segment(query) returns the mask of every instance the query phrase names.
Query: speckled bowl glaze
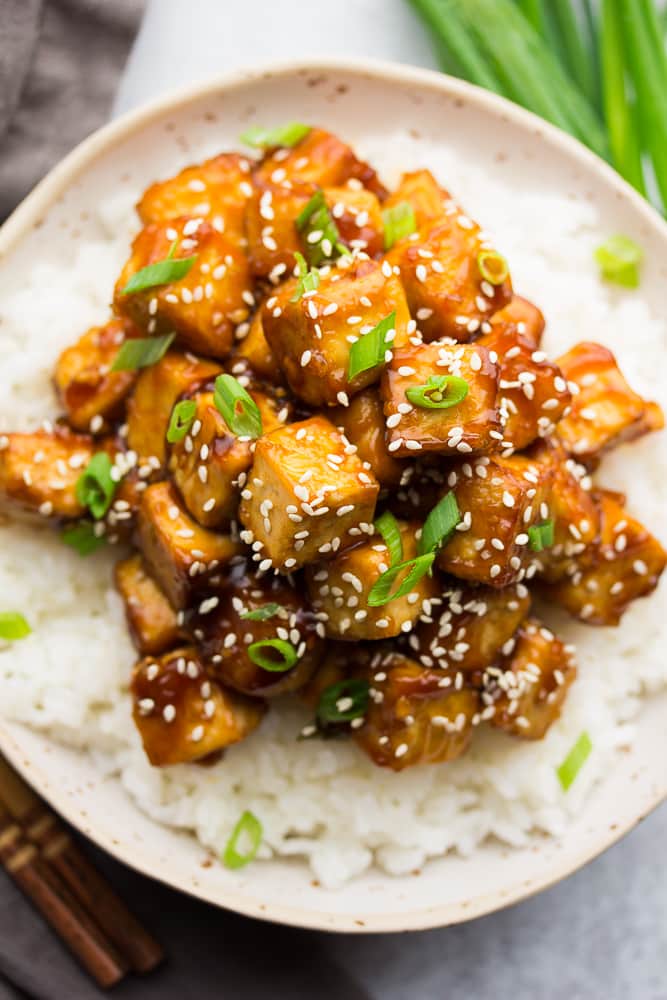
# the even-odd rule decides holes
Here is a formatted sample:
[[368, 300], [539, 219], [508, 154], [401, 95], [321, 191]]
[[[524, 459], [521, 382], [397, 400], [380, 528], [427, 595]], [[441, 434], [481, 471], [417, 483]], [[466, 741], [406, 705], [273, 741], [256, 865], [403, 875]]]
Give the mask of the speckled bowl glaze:
[[[62, 239], [82, 240], [93, 233], [95, 204], [101, 196], [129, 185], [137, 195], [147, 182], [169, 170], [170, 155], [235, 144], [237, 134], [251, 121], [314, 120], [354, 141], [365, 134], [389, 138], [397, 124], [410, 129], [418, 152], [421, 138], [445, 140], [514, 183], [564, 192], [572, 199], [593, 201], [612, 231], [628, 232], [641, 242], [648, 258], [641, 293], [657, 306], [663, 300], [667, 279], [667, 225], [610, 168], [569, 137], [501, 99], [463, 83], [432, 72], [379, 63], [318, 63], [273, 67], [224, 78], [176, 94], [120, 119], [91, 136], [54, 169], [9, 219], [0, 233], [0, 266], [16, 266], [56, 252]], [[451, 856], [430, 863], [422, 876], [390, 877], [375, 869], [336, 892], [315, 886], [304, 863], [280, 861], [262, 863], [234, 873], [206, 861], [203, 849], [190, 837], [158, 825], [140, 812], [114, 779], [102, 779], [89, 759], [17, 724], [0, 726], [0, 749], [44, 797], [75, 826], [116, 857], [144, 873], [225, 908], [287, 924], [341, 931], [395, 931], [442, 926], [485, 914], [526, 897], [562, 879], [611, 845], [667, 797], [667, 694], [646, 700], [636, 740], [561, 839], [533, 838], [530, 848], [509, 850], [491, 842], [467, 858]]]

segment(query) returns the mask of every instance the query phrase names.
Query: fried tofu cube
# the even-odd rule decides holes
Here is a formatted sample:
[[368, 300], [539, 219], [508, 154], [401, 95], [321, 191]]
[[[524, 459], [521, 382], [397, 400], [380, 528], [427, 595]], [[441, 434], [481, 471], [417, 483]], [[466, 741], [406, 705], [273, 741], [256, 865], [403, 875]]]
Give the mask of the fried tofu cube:
[[532, 524], [547, 521], [551, 515], [549, 503], [553, 478], [552, 470], [523, 455], [516, 454], [510, 457], [485, 457], [470, 463], [461, 463], [449, 473], [448, 489], [453, 489], [462, 519], [452, 538], [439, 551], [437, 562], [442, 569], [460, 578], [498, 587], [506, 587], [534, 574], [538, 566], [529, 545], [528, 529]]
[[390, 271], [387, 275], [376, 261], [362, 260], [353, 263], [345, 269], [337, 268], [322, 276], [317, 290], [294, 301], [296, 281], [286, 282], [277, 294], [269, 299], [263, 308], [262, 319], [265, 335], [280, 364], [291, 389], [301, 399], [312, 406], [334, 406], [379, 380], [383, 362], [348, 379], [353, 341], [370, 332], [381, 321], [395, 312], [395, 336], [387, 345], [387, 349], [401, 347], [407, 342], [410, 317], [401, 284]]
[[[476, 345], [464, 345], [449, 341], [414, 346], [410, 345], [396, 350], [382, 377], [381, 388], [386, 420], [388, 449], [392, 455], [402, 458], [411, 457], [423, 452], [435, 452], [446, 455], [477, 454], [497, 449], [503, 436], [497, 400], [498, 370], [487, 349]], [[445, 408], [431, 408], [415, 403], [407, 396], [427, 386], [427, 402], [447, 401], [447, 395], [456, 392], [456, 384], [437, 382], [439, 376], [466, 380], [468, 394], [459, 402]]]
[[200, 661], [195, 647], [185, 645], [158, 658], [150, 657], [138, 662], [132, 677], [133, 718], [140, 734], [145, 753], [153, 766], [166, 766], [198, 760], [246, 738], [259, 724], [265, 712], [265, 705], [257, 699], [250, 699], [224, 688], [208, 677]]
[[492, 332], [480, 338], [475, 344], [482, 345], [496, 356], [499, 369], [498, 399], [504, 437], [503, 445], [518, 450], [524, 449], [537, 438], [552, 434], [558, 422], [570, 406], [571, 394], [566, 381], [557, 365], [548, 360], [545, 353], [534, 349], [531, 342], [516, 332], [495, 325]]
[[520, 336], [531, 344], [535, 351], [539, 348], [545, 326], [545, 319], [538, 307], [528, 300], [514, 293], [509, 303], [493, 315], [490, 320], [491, 331], [485, 329], [481, 332], [506, 333], [512, 333]]
[[148, 569], [175, 609], [185, 609], [193, 595], [214, 584], [215, 579], [220, 577], [220, 572], [241, 550], [241, 546], [228, 536], [207, 530], [190, 518], [182, 507], [176, 489], [169, 483], [161, 482], [150, 485], [143, 494], [137, 525], [138, 545]]
[[176, 645], [182, 637], [182, 632], [178, 622], [176, 613], [155, 581], [149, 574], [141, 556], [136, 554], [117, 562], [114, 573], [116, 587], [123, 600], [129, 630], [136, 647], [141, 654], [159, 654]]
[[371, 672], [371, 696], [363, 725], [354, 731], [354, 739], [376, 764], [397, 771], [422, 763], [439, 763], [456, 759], [468, 749], [480, 706], [479, 693], [470, 687], [458, 686], [455, 672], [428, 669], [395, 651], [375, 658]]
[[120, 348], [128, 336], [140, 336], [136, 328], [130, 321], [113, 319], [103, 326], [91, 328], [73, 345], [65, 349], [59, 357], [54, 374], [55, 387], [66, 411], [69, 424], [76, 430], [96, 433], [108, 429], [108, 421], [112, 421], [122, 415], [123, 404], [137, 377], [137, 373], [133, 371], [112, 371], [111, 367]]
[[261, 543], [255, 555], [261, 569], [272, 567], [281, 572], [290, 572], [327, 554], [334, 553], [371, 532], [379, 485], [346, 439], [325, 417], [319, 416], [288, 425], [260, 438], [256, 444], [254, 460], [242, 498], [239, 515], [246, 530], [240, 537], [248, 544]]
[[405, 640], [410, 655], [424, 666], [447, 670], [451, 668], [470, 676], [484, 670], [511, 652], [514, 635], [528, 613], [531, 601], [528, 589], [522, 584], [516, 584], [503, 589], [449, 585], [433, 604], [431, 614], [421, 621]]
[[165, 467], [167, 459], [166, 435], [173, 407], [181, 396], [203, 383], [214, 379], [222, 370], [219, 364], [176, 351], [168, 351], [157, 363], [142, 370], [128, 402], [127, 413], [127, 441], [130, 449], [136, 452], [140, 462], [150, 461], [157, 469]]
[[571, 648], [566, 646], [537, 620], [529, 620], [519, 631], [514, 651], [502, 665], [488, 669], [485, 675], [482, 700], [488, 710], [493, 706], [493, 714], [490, 718], [491, 725], [523, 739], [534, 740], [542, 739], [550, 727], [558, 718], [569, 689], [577, 674]]
[[[196, 405], [194, 420], [189, 432], [179, 441], [169, 445], [169, 471], [188, 511], [200, 524], [210, 528], [226, 526], [236, 515], [240, 498], [240, 490], [245, 478], [244, 474], [252, 465], [255, 442], [248, 438], [240, 438], [229, 428], [215, 404], [213, 391], [201, 391], [192, 397]], [[282, 425], [278, 415], [281, 403], [258, 390], [251, 388], [250, 394], [256, 403], [262, 418], [263, 432], [267, 433]]]
[[162, 181], [158, 181], [147, 188], [137, 205], [137, 211], [143, 223], [165, 223], [182, 216], [207, 218], [217, 230], [237, 242], [244, 238], [244, 222], [245, 206], [252, 189], [250, 183], [250, 161], [245, 157], [236, 153], [222, 153], [202, 163], [186, 167], [174, 176]]
[[387, 194], [380, 183], [374, 170], [366, 163], [357, 158], [352, 148], [330, 133], [318, 128], [312, 128], [302, 140], [289, 149], [282, 148], [269, 152], [255, 170], [255, 178], [262, 182], [282, 183], [286, 180], [292, 183], [299, 181], [308, 182], [322, 188], [342, 185], [351, 180], [372, 191], [381, 199]]
[[345, 435], [349, 441], [357, 447], [359, 457], [369, 464], [375, 477], [383, 487], [395, 486], [401, 482], [404, 466], [389, 452], [385, 438], [385, 424], [383, 406], [378, 390], [374, 387], [369, 387], [353, 397], [347, 407], [341, 406], [331, 411], [330, 419]]
[[558, 435], [569, 452], [583, 462], [594, 462], [604, 452], [625, 441], [629, 441], [664, 426], [664, 417], [658, 403], [646, 401], [631, 389], [619, 369], [614, 355], [606, 348], [596, 343], [585, 342], [577, 345], [559, 359], [557, 363], [568, 380], [579, 387], [579, 392], [574, 395], [570, 412], [558, 425]]
[[[327, 636], [338, 639], [357, 640], [376, 640], [398, 635], [411, 629], [421, 615], [430, 613], [430, 600], [437, 596], [439, 588], [433, 578], [427, 574], [417, 581], [409, 594], [391, 600], [379, 607], [373, 607], [368, 604], [369, 593], [378, 579], [391, 566], [391, 556], [382, 538], [376, 535], [336, 555], [328, 561], [313, 564], [306, 569], [306, 580], [311, 606], [321, 616]], [[417, 557], [417, 535], [419, 523], [398, 522], [403, 546], [403, 561]], [[406, 571], [396, 579], [391, 592], [397, 592], [407, 575]]]
[[[373, 651], [373, 647], [356, 643], [338, 642], [328, 639], [325, 645], [324, 653], [319, 662], [316, 669], [306, 685], [299, 691], [299, 699], [315, 713], [326, 690], [353, 675], [367, 674], [372, 657], [378, 653]], [[302, 734], [313, 735], [324, 726], [321, 720], [317, 720], [314, 732]], [[329, 723], [326, 727], [340, 727], [340, 723]]]
[[[114, 308], [117, 315], [127, 317], [148, 334], [164, 335], [175, 331], [178, 345], [198, 353], [223, 359], [229, 355], [233, 346], [235, 326], [248, 318], [254, 300], [247, 258], [238, 241], [218, 232], [210, 223], [201, 219], [184, 217], [164, 223], [149, 223], [133, 241], [131, 254], [120, 275], [114, 292]], [[126, 294], [124, 290], [131, 277], [141, 269], [166, 259], [175, 241], [177, 246], [173, 256], [176, 260], [195, 256], [195, 260], [186, 275], [173, 282]]]
[[244, 360], [259, 378], [278, 384], [282, 382], [282, 374], [278, 360], [271, 349], [264, 334], [262, 319], [262, 306], [260, 305], [248, 327], [248, 331], [239, 342], [234, 356]]
[[574, 559], [566, 577], [553, 584], [544, 586], [544, 592], [548, 599], [566, 608], [570, 614], [590, 624], [599, 625], [617, 625], [630, 604], [636, 599], [649, 595], [656, 587], [667, 562], [667, 554], [661, 544], [624, 507], [624, 498], [610, 491], [602, 490], [593, 494], [600, 513], [600, 537], [589, 558], [580, 567]]
[[425, 169], [404, 173], [397, 188], [392, 192], [383, 204], [384, 210], [389, 210], [403, 203], [407, 202], [413, 209], [416, 225], [418, 229], [441, 220], [445, 212], [445, 203], [449, 201], [449, 195], [437, 182], [431, 172]]
[[347, 187], [328, 187], [324, 189], [325, 199], [338, 230], [341, 242], [350, 248], [361, 250], [374, 257], [382, 253], [384, 245], [384, 227], [381, 204], [373, 192], [361, 187]]
[[4, 500], [10, 508], [14, 506], [25, 511], [38, 513], [45, 517], [64, 518], [75, 518], [85, 514], [85, 509], [76, 497], [76, 483], [95, 452], [90, 437], [73, 433], [62, 425], [56, 425], [52, 431], [41, 429], [32, 433], [0, 434], [0, 506]]
[[[309, 680], [323, 653], [323, 628], [313, 611], [306, 604], [305, 595], [292, 586], [286, 578], [272, 574], [259, 574], [244, 560], [230, 568], [223, 585], [216, 588], [214, 597], [203, 601], [191, 624], [201, 655], [212, 676], [230, 688], [254, 696], [273, 697], [298, 690]], [[265, 669], [254, 661], [249, 652], [254, 644], [270, 642], [277, 639], [290, 643], [297, 657], [296, 662], [288, 670], [278, 671]], [[270, 662], [281, 662], [280, 653], [265, 645], [258, 652]]]

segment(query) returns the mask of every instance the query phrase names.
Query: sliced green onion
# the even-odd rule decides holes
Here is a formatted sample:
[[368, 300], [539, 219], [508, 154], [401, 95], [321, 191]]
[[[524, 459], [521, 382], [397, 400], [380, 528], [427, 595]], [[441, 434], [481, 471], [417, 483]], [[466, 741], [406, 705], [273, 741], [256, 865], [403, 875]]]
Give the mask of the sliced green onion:
[[420, 408], [431, 409], [445, 409], [460, 404], [468, 395], [469, 385], [467, 381], [461, 377], [449, 375], [431, 375], [426, 384], [420, 386], [408, 388], [406, 392], [406, 397], [410, 403]]
[[587, 732], [583, 731], [565, 759], [557, 769], [557, 774], [563, 791], [568, 791], [592, 751], [592, 742]]
[[501, 285], [509, 277], [509, 267], [505, 258], [494, 250], [483, 250], [478, 253], [477, 260], [478, 268], [482, 277], [491, 284], [495, 286]]
[[265, 621], [273, 617], [282, 610], [282, 606], [275, 602], [270, 602], [260, 607], [240, 615], [241, 620], [261, 621]]
[[19, 640], [28, 636], [32, 631], [25, 617], [19, 612], [6, 611], [8, 612], [0, 612], [0, 640], [13, 641]]
[[238, 139], [248, 146], [259, 148], [292, 147], [302, 140], [311, 131], [311, 127], [298, 122], [291, 122], [270, 129], [254, 126], [245, 131]]
[[106, 544], [106, 537], [103, 535], [97, 535], [93, 524], [88, 521], [81, 521], [65, 529], [60, 536], [63, 542], [76, 550], [80, 556], [84, 557], [90, 554]]
[[292, 302], [300, 301], [305, 292], [314, 291], [318, 288], [320, 279], [319, 272], [315, 269], [308, 269], [308, 266], [302, 254], [298, 252], [295, 252], [298, 270], [298, 282], [294, 293], [289, 300]]
[[235, 826], [225, 848], [222, 859], [225, 866], [230, 869], [235, 870], [243, 867], [253, 860], [256, 855], [262, 840], [263, 832], [262, 824], [252, 812], [245, 810]]
[[[435, 552], [428, 552], [412, 559], [392, 566], [375, 581], [368, 595], [367, 604], [371, 607], [379, 607], [408, 594], [421, 578], [430, 570], [435, 558]], [[407, 575], [402, 583], [395, 592], [391, 593], [391, 588], [398, 576], [407, 571]]]
[[112, 371], [127, 371], [140, 369], [154, 365], [163, 357], [175, 337], [174, 332], [165, 335], [146, 338], [129, 339], [124, 342], [117, 355], [112, 366]]
[[75, 491], [78, 502], [83, 506], [87, 508], [96, 520], [103, 518], [110, 506], [117, 487], [111, 475], [113, 464], [109, 455], [105, 451], [94, 454], [86, 468], [78, 478]]
[[[248, 655], [252, 662], [264, 669], [271, 672], [284, 672], [292, 668], [299, 659], [296, 648], [289, 642], [280, 638], [261, 640], [251, 644], [248, 648]], [[270, 650], [269, 655], [265, 655], [263, 650]]]
[[369, 332], [360, 336], [358, 340], [351, 346], [348, 369], [348, 380], [352, 380], [355, 376], [367, 370], [372, 369], [385, 362], [386, 350], [393, 339], [390, 335], [395, 329], [396, 315], [395, 311], [384, 318]]
[[322, 190], [318, 190], [311, 198], [296, 218], [295, 223], [297, 229], [303, 238], [309, 265], [315, 267], [332, 258], [349, 253], [347, 247], [341, 243], [339, 233], [335, 222], [329, 210]]
[[320, 722], [331, 723], [351, 721], [364, 715], [368, 707], [370, 696], [369, 692], [370, 688], [369, 682], [363, 679], [349, 678], [329, 686], [322, 693], [319, 700], [317, 711], [317, 718]]
[[539, 552], [552, 546], [554, 542], [554, 520], [549, 520], [537, 525], [532, 525], [528, 528], [529, 546], [534, 552]]
[[450, 490], [429, 513], [423, 526], [418, 549], [420, 555], [427, 553], [434, 553], [450, 540], [457, 526], [462, 520], [455, 494]]
[[223, 417], [230, 430], [239, 437], [259, 438], [263, 430], [261, 413], [256, 403], [235, 377], [224, 373], [216, 378], [214, 392], [214, 404]]
[[643, 256], [643, 252], [640, 246], [627, 236], [617, 235], [611, 237], [594, 251], [595, 258], [600, 268], [602, 276], [605, 280], [625, 287], [634, 288], [638, 287], [640, 278], [640, 266]]
[[123, 295], [139, 292], [180, 280], [187, 275], [197, 259], [197, 254], [185, 258], [173, 259], [178, 241], [174, 241], [166, 258], [141, 269], [131, 276], [128, 282], [122, 291]]
[[375, 530], [381, 535], [390, 554], [392, 564], [400, 563], [403, 556], [403, 551], [402, 540], [399, 526], [397, 520], [391, 512], [386, 511], [374, 521]]
[[403, 201], [383, 211], [382, 215], [384, 227], [384, 247], [385, 251], [389, 250], [398, 240], [417, 231], [417, 226], [413, 207], [409, 202]]
[[175, 443], [181, 441], [187, 434], [194, 421], [197, 407], [196, 401], [192, 400], [183, 400], [174, 406], [171, 415], [166, 437], [169, 443]]

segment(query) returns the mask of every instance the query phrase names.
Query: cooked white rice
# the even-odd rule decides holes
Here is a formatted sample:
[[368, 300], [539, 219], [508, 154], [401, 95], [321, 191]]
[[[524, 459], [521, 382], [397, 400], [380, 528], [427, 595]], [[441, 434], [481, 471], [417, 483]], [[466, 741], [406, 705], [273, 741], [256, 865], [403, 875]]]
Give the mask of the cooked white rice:
[[[543, 616], [563, 637], [577, 645], [580, 675], [570, 694], [562, 717], [542, 742], [526, 745], [494, 731], [477, 733], [470, 754], [456, 763], [412, 769], [397, 775], [377, 768], [351, 744], [343, 742], [297, 742], [295, 737], [307, 717], [294, 703], [276, 704], [259, 730], [214, 767], [180, 766], [161, 771], [148, 765], [132, 722], [126, 686], [135, 655], [126, 630], [120, 601], [111, 586], [112, 553], [99, 552], [84, 562], [46, 529], [0, 524], [0, 607], [23, 610], [33, 627], [32, 636], [0, 652], [2, 713], [88, 751], [104, 770], [115, 772], [138, 806], [160, 822], [192, 831], [205, 846], [220, 852], [243, 808], [253, 810], [265, 828], [262, 855], [302, 855], [322, 884], [335, 887], [375, 863], [389, 873], [405, 873], [452, 849], [467, 854], [491, 833], [511, 845], [523, 845], [538, 832], [558, 835], [611, 765], [619, 747], [631, 744], [641, 697], [667, 684], [667, 620], [663, 593], [635, 603], [617, 630], [579, 627], [548, 608]], [[510, 261], [516, 289], [539, 303], [549, 320], [545, 347], [553, 357], [580, 339], [599, 339], [614, 351], [634, 388], [667, 404], [662, 368], [667, 329], [636, 292], [618, 291], [599, 282], [591, 253], [606, 233], [593, 208], [553, 193], [516, 190], [444, 150], [421, 146], [420, 156], [488, 229]], [[87, 327], [105, 318], [110, 289], [135, 224], [131, 209], [132, 194], [115, 195], [100, 205], [98, 220], [109, 237], [82, 245], [75, 267], [36, 265], [0, 303], [0, 430], [30, 428], [58, 411], [49, 378], [57, 353]], [[601, 482], [630, 492], [630, 509], [660, 533], [664, 512], [667, 435], [658, 435], [618, 451], [603, 463]], [[585, 728], [595, 749], [568, 794], [561, 792], [555, 770]], [[391, 146], [396, 170], [417, 166], [408, 138]], [[386, 148], [361, 151], [386, 167]]]

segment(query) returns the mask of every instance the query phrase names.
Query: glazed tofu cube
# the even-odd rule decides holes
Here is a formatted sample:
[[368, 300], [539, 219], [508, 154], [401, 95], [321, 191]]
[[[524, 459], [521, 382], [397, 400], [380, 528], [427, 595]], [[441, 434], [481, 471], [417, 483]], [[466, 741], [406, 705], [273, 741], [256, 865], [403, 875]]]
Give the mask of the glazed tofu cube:
[[553, 433], [557, 423], [570, 406], [571, 394], [566, 381], [557, 365], [549, 361], [544, 352], [534, 349], [530, 341], [517, 333], [494, 326], [493, 332], [482, 337], [476, 343], [483, 346], [496, 357], [499, 368], [499, 390], [498, 399], [504, 437], [502, 446], [521, 451], [539, 437], [544, 437]]
[[402, 174], [398, 187], [389, 195], [383, 205], [383, 209], [388, 210], [406, 202], [411, 205], [414, 213], [416, 226], [420, 229], [430, 224], [441, 220], [445, 212], [445, 204], [450, 201], [450, 196], [437, 182], [430, 171], [423, 169]]
[[338, 230], [341, 242], [350, 248], [363, 251], [373, 258], [383, 252], [384, 241], [382, 208], [376, 195], [363, 187], [345, 187], [328, 187], [324, 189], [325, 199]]
[[252, 370], [260, 378], [278, 384], [282, 382], [282, 374], [278, 360], [269, 346], [264, 333], [262, 319], [262, 306], [260, 306], [254, 315], [248, 327], [248, 331], [238, 344], [235, 354], [235, 358], [243, 359]]
[[60, 424], [52, 430], [41, 429], [33, 433], [0, 434], [0, 506], [16, 507], [25, 511], [39, 513], [45, 517], [77, 518], [86, 512], [76, 497], [76, 483], [94, 453], [91, 437], [73, 433]]
[[180, 397], [200, 384], [213, 379], [221, 372], [221, 367], [216, 363], [175, 351], [168, 351], [159, 362], [142, 370], [128, 402], [127, 413], [127, 441], [129, 446], [137, 455], [140, 462], [148, 462], [158, 469], [166, 465], [167, 457], [166, 435], [173, 407]]
[[459, 341], [467, 341], [480, 330], [481, 324], [510, 301], [513, 292], [509, 275], [499, 284], [493, 284], [486, 280], [480, 268], [480, 254], [494, 253], [477, 225], [450, 200], [445, 205], [445, 212], [440, 221], [428, 225], [410, 237], [401, 240], [388, 252], [387, 261], [400, 269], [400, 276], [412, 315], [416, 318], [425, 339], [431, 340], [451, 337]]
[[[114, 294], [114, 308], [117, 314], [130, 319], [148, 334], [160, 335], [175, 332], [177, 345], [214, 358], [227, 358], [233, 345], [235, 327], [248, 318], [254, 301], [247, 258], [237, 240], [220, 233], [209, 223], [201, 219], [185, 217], [165, 223], [151, 223], [141, 231], [132, 244], [132, 252], [119, 277]], [[173, 255], [176, 260], [194, 256], [195, 260], [186, 275], [170, 283], [127, 294], [123, 292], [131, 277], [141, 269], [166, 259], [175, 241], [179, 241]]]
[[375, 193], [381, 200], [387, 193], [380, 183], [374, 170], [366, 163], [357, 158], [352, 148], [330, 133], [318, 128], [311, 128], [308, 134], [292, 148], [281, 148], [269, 153], [255, 170], [255, 177], [260, 181], [278, 183], [303, 181], [322, 187], [340, 186], [351, 180]]
[[559, 423], [558, 434], [569, 452], [583, 462], [595, 461], [605, 451], [625, 441], [629, 441], [664, 426], [664, 417], [657, 403], [646, 401], [631, 389], [619, 369], [614, 356], [608, 349], [596, 343], [585, 342], [577, 345], [559, 359], [558, 363], [565, 377], [579, 388], [579, 392], [574, 395], [570, 413]]
[[355, 395], [347, 407], [341, 406], [331, 411], [330, 419], [345, 435], [349, 441], [357, 447], [359, 457], [369, 464], [375, 477], [382, 487], [395, 486], [401, 482], [404, 466], [389, 452], [385, 438], [385, 424], [383, 406], [378, 390], [373, 386]]
[[244, 220], [245, 206], [252, 189], [249, 179], [250, 171], [250, 160], [236, 153], [222, 153], [200, 164], [189, 166], [167, 180], [156, 182], [147, 188], [137, 206], [138, 213], [143, 223], [165, 223], [182, 216], [207, 218], [219, 232], [224, 233], [236, 243], [244, 239]]
[[551, 517], [550, 501], [553, 471], [518, 453], [511, 457], [482, 458], [470, 463], [461, 463], [449, 474], [448, 489], [453, 489], [462, 519], [452, 539], [440, 549], [437, 561], [441, 568], [455, 576], [495, 587], [505, 587], [533, 574], [537, 568], [529, 543], [528, 527], [546, 521]]
[[[438, 584], [428, 574], [421, 577], [411, 592], [376, 608], [368, 605], [368, 595], [378, 579], [391, 565], [391, 556], [381, 537], [376, 535], [340, 553], [328, 561], [315, 564], [306, 568], [306, 579], [311, 605], [324, 623], [327, 636], [338, 639], [357, 640], [375, 640], [391, 637], [409, 631], [421, 616], [430, 612], [430, 602], [439, 592]], [[413, 559], [418, 555], [416, 535], [420, 527], [419, 523], [398, 522], [403, 546], [403, 560]], [[407, 574], [397, 577], [391, 592], [397, 592]]]
[[544, 586], [544, 592], [548, 599], [566, 608], [574, 616], [593, 625], [617, 625], [628, 607], [635, 599], [649, 595], [656, 587], [667, 562], [667, 554], [661, 544], [634, 518], [625, 510], [623, 497], [610, 491], [601, 490], [593, 495], [600, 512], [600, 537], [590, 557], [580, 567], [574, 559], [566, 577], [556, 583]]
[[409, 654], [424, 666], [447, 670], [451, 668], [470, 676], [484, 670], [511, 652], [515, 633], [528, 614], [531, 602], [528, 590], [522, 583], [501, 589], [484, 587], [448, 586], [433, 604], [430, 616], [420, 622], [405, 641]]
[[127, 622], [134, 643], [140, 654], [159, 654], [176, 645], [182, 637], [176, 614], [165, 595], [148, 572], [142, 558], [138, 553], [117, 563], [115, 569], [115, 583], [124, 603]]
[[407, 343], [410, 317], [401, 284], [390, 271], [386, 274], [378, 262], [363, 260], [352, 263], [347, 269], [336, 268], [321, 278], [318, 289], [292, 302], [296, 286], [294, 281], [286, 282], [277, 294], [265, 303], [262, 318], [265, 335], [280, 364], [291, 389], [301, 399], [312, 406], [346, 405], [348, 397], [379, 380], [383, 363], [348, 378], [352, 344], [391, 314], [395, 312], [395, 336], [387, 345], [387, 352]]
[[[498, 369], [486, 348], [476, 345], [463, 345], [448, 341], [415, 346], [411, 345], [396, 350], [382, 377], [381, 390], [386, 420], [388, 449], [394, 457], [407, 458], [430, 451], [446, 455], [477, 454], [497, 449], [503, 436], [497, 400]], [[465, 380], [468, 394], [459, 402], [444, 408], [430, 408], [413, 403], [408, 396], [423, 387], [431, 387], [426, 401], [443, 400], [456, 392], [457, 383], [442, 383], [437, 381], [439, 376]]]
[[121, 416], [125, 399], [136, 380], [137, 373], [133, 371], [112, 371], [111, 367], [121, 346], [128, 336], [140, 336], [139, 331], [128, 320], [112, 320], [103, 326], [90, 329], [73, 345], [62, 352], [55, 368], [54, 381], [59, 397], [66, 410], [68, 423], [76, 430], [97, 433], [108, 429], [108, 422]]
[[[255, 442], [248, 437], [240, 438], [230, 430], [214, 402], [214, 392], [202, 391], [192, 397], [196, 405], [195, 417], [189, 432], [183, 439], [170, 445], [169, 471], [188, 511], [200, 524], [210, 528], [226, 526], [236, 515], [240, 498], [240, 490], [245, 481], [244, 473], [252, 466]], [[278, 416], [281, 404], [257, 389], [251, 389], [250, 394], [260, 410], [264, 434], [282, 425]]]
[[225, 689], [207, 676], [194, 647], [184, 646], [158, 658], [150, 657], [139, 662], [135, 668], [132, 679], [133, 716], [149, 761], [154, 766], [172, 765], [197, 760], [242, 740], [257, 727], [265, 711], [264, 703]]
[[529, 620], [519, 631], [514, 651], [502, 665], [488, 669], [485, 674], [482, 700], [490, 717], [490, 724], [522, 739], [537, 740], [542, 739], [551, 725], [558, 719], [570, 686], [576, 678], [577, 672], [571, 648], [566, 646], [537, 620]]
[[371, 533], [379, 484], [357, 455], [353, 446], [324, 418], [319, 416], [300, 422], [291, 424], [262, 437], [257, 441], [254, 460], [242, 498], [239, 515], [246, 530], [240, 537], [255, 548], [260, 569], [274, 568], [281, 572], [289, 572], [358, 540], [366, 533]]
[[225, 535], [209, 531], [190, 518], [180, 504], [178, 495], [172, 484], [161, 482], [149, 486], [143, 494], [138, 520], [138, 545], [148, 569], [175, 609], [184, 609], [190, 602], [193, 595], [214, 584], [215, 579], [220, 577], [220, 569], [228, 564], [232, 558], [240, 552], [241, 546]]
[[[272, 574], [259, 574], [244, 561], [230, 568], [222, 586], [216, 588], [215, 595], [202, 603], [191, 624], [202, 657], [210, 673], [224, 685], [249, 695], [271, 697], [298, 690], [309, 680], [322, 655], [324, 629], [306, 603], [305, 597], [283, 577]], [[297, 657], [295, 664], [285, 671], [268, 670], [254, 662], [249, 652], [255, 643], [271, 642], [277, 639], [291, 645]], [[279, 652], [265, 645], [258, 652], [269, 661], [284, 662]]]
[[[314, 673], [308, 682], [299, 692], [299, 699], [315, 713], [326, 689], [352, 676], [366, 676], [371, 659], [377, 654], [377, 649], [373, 653], [373, 647], [356, 643], [326, 641], [323, 654]], [[340, 730], [341, 726], [349, 727], [349, 722], [323, 724], [319, 719], [313, 727], [306, 727], [305, 735], [313, 735], [324, 728], [333, 727]]]
[[526, 299], [514, 294], [508, 304], [493, 315], [490, 321], [491, 331], [484, 328], [482, 332], [505, 333], [511, 333], [519, 335], [530, 343], [534, 350], [539, 348], [545, 326], [545, 319], [538, 307]]
[[355, 741], [377, 765], [399, 771], [416, 764], [439, 763], [456, 759], [464, 753], [470, 742], [480, 706], [478, 691], [459, 685], [454, 671], [430, 670], [395, 651], [376, 658], [371, 669], [371, 697], [363, 725], [354, 731]]

